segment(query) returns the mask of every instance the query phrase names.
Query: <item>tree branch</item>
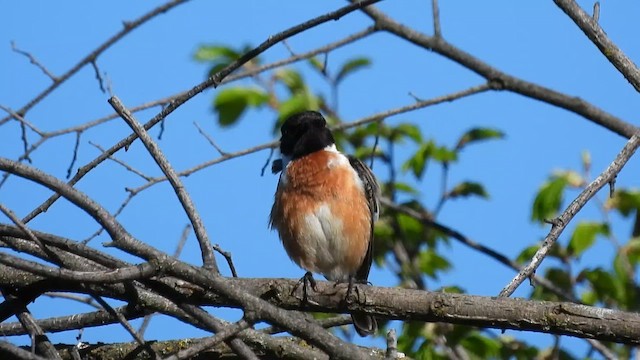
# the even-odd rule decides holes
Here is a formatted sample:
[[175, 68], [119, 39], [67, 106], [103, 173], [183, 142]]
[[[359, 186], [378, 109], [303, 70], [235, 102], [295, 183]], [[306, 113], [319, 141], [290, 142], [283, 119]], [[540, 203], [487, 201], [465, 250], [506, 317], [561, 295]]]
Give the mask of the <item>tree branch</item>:
[[[441, 322], [490, 328], [540, 332], [575, 336], [635, 345], [640, 345], [640, 314], [562, 302], [535, 301], [516, 298], [501, 298], [394, 288], [375, 287], [362, 285], [357, 285], [357, 301], [345, 305], [344, 298], [348, 284], [336, 284], [318, 280], [317, 290], [307, 294], [309, 302], [302, 304], [300, 290], [291, 294], [297, 284], [297, 280], [280, 279], [250, 279], [224, 278], [225, 282], [235, 288], [242, 288], [253, 297], [260, 297], [281, 308], [295, 311], [340, 313], [356, 311], [368, 313], [380, 318], [432, 322]], [[190, 298], [197, 302], [202, 306], [223, 306], [234, 307], [243, 306], [222, 295], [203, 290], [195, 291]], [[1, 324], [0, 330], [4, 330], [12, 324]], [[16, 329], [14, 325], [11, 334], [15, 334]]]
[[[62, 84], [86, 65], [92, 62], [107, 49], [126, 35], [146, 22], [158, 15], [166, 12], [176, 6], [189, 0], [172, 0], [147, 13], [135, 20], [125, 22], [123, 29], [110, 38], [90, 53], [68, 71], [62, 75], [53, 79], [53, 83], [25, 105], [16, 112], [23, 115]], [[0, 120], [0, 126], [14, 117], [10, 115]]]
[[453, 61], [474, 72], [504, 89], [556, 106], [575, 113], [624, 137], [629, 138], [634, 135], [638, 128], [632, 124], [624, 121], [577, 97], [573, 97], [536, 84], [525, 81], [505, 73], [487, 64], [449, 43], [440, 37], [432, 37], [414, 30], [395, 21], [372, 6], [362, 9], [374, 22], [379, 29], [387, 31], [420, 47], [437, 53]]
[[609, 61], [627, 80], [640, 93], [640, 69], [625, 54], [614, 42], [610, 40], [599, 24], [594, 11], [594, 17], [589, 16], [574, 0], [554, 0], [555, 4], [571, 18], [574, 22]]
[[204, 267], [211, 270], [218, 275], [220, 274], [209, 238], [199, 214], [195, 208], [192, 200], [178, 176], [158, 146], [126, 107], [122, 103], [115, 95], [108, 100], [114, 109], [125, 121], [128, 124], [143, 143], [145, 147], [166, 176], [190, 221], [194, 229], [200, 248]]
[[533, 257], [530, 263], [520, 271], [508, 285], [503, 288], [499, 295], [501, 297], [510, 296], [522, 282], [533, 274], [567, 225], [571, 220], [597, 192], [614, 178], [615, 178], [640, 145], [640, 131], [633, 135], [613, 161], [600, 175], [583, 190], [577, 198], [572, 201], [564, 212], [558, 217], [551, 221], [552, 225], [551, 230], [544, 240], [542, 245]]

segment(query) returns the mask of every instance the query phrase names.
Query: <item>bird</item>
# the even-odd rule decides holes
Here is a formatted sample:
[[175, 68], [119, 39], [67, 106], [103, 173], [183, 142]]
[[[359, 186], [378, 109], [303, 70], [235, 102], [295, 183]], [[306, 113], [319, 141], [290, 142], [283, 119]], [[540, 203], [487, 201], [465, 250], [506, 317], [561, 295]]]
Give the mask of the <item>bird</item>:
[[[337, 150], [333, 135], [324, 117], [317, 111], [303, 111], [287, 118], [281, 126], [280, 152], [281, 158], [273, 161], [272, 172], [280, 174], [269, 221], [271, 229], [276, 229], [286, 252], [293, 262], [308, 272], [303, 279], [313, 279], [311, 273], [321, 273], [328, 281], [349, 282], [348, 295], [354, 283], [367, 283], [372, 261], [374, 226], [379, 214], [379, 186], [373, 173], [362, 161]], [[365, 313], [351, 313], [356, 332], [362, 337], [374, 334], [377, 330], [377, 323], [374, 317]]]

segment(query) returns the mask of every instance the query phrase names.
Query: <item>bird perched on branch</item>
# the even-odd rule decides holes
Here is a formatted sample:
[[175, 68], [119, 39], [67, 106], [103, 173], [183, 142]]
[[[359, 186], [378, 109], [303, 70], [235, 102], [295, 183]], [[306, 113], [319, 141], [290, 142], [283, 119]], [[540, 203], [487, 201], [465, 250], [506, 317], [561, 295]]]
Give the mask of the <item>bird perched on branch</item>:
[[[308, 271], [303, 279], [312, 280], [311, 272], [323, 274], [330, 281], [349, 282], [349, 296], [354, 282], [366, 283], [372, 263], [373, 227], [379, 212], [379, 187], [370, 169], [360, 160], [343, 154], [336, 149], [334, 138], [321, 114], [314, 111], [306, 111], [289, 117], [281, 127], [280, 151], [282, 158], [273, 162], [272, 172], [281, 172], [270, 217], [271, 228], [277, 230], [288, 255], [296, 264]], [[356, 330], [362, 337], [377, 332], [377, 324], [373, 316], [363, 313], [353, 313], [352, 318]]]

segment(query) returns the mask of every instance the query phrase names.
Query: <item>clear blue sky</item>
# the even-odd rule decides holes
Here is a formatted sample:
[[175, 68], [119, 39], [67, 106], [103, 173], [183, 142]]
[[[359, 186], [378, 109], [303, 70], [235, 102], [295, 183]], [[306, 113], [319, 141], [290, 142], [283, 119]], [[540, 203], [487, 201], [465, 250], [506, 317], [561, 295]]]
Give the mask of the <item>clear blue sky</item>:
[[[506, 133], [506, 139], [469, 147], [451, 171], [451, 184], [467, 179], [484, 183], [491, 199], [453, 201], [445, 207], [439, 220], [477, 241], [497, 249], [512, 257], [544, 236], [548, 229], [529, 222], [534, 193], [554, 168], [578, 168], [583, 149], [592, 153], [594, 175], [604, 169], [624, 145], [624, 139], [569, 112], [505, 92], [485, 94], [387, 119], [390, 124], [406, 121], [419, 123], [426, 136], [433, 136], [438, 143], [452, 145], [466, 129], [477, 126], [497, 127]], [[494, 2], [441, 2], [442, 35], [455, 45], [510, 74], [585, 99], [623, 119], [636, 123], [640, 108], [637, 93], [551, 1], [517, 2], [503, 0]], [[342, 6], [344, 2], [257, 1], [217, 2], [194, 0], [152, 20], [119, 42], [97, 59], [99, 68], [106, 73], [116, 95], [128, 106], [134, 106], [191, 88], [203, 80], [208, 68], [191, 60], [199, 44], [255, 45], [283, 29]], [[122, 27], [123, 20], [132, 20], [163, 2], [84, 2], [16, 1], [0, 3], [0, 11], [6, 15], [0, 26], [0, 104], [17, 110], [49, 84], [49, 79], [23, 57], [11, 51], [10, 40], [33, 54], [55, 74], [62, 74]], [[269, 152], [262, 152], [211, 167], [184, 180], [213, 240], [232, 253], [240, 277], [299, 277], [303, 272], [289, 261], [275, 234], [267, 229], [267, 218], [277, 177], [259, 174]], [[426, 99], [482, 83], [481, 78], [437, 55], [415, 47], [388, 34], [381, 33], [330, 54], [329, 68], [335, 68], [346, 59], [361, 55], [371, 57], [373, 66], [348, 78], [340, 90], [340, 111], [346, 121], [412, 103], [409, 92]], [[218, 156], [191, 123], [196, 121], [211, 134], [225, 151], [235, 151], [273, 140], [273, 113], [248, 112], [237, 126], [225, 129], [217, 127], [209, 106], [216, 90], [207, 90], [169, 116], [161, 146], [178, 171]], [[27, 119], [45, 131], [76, 125], [112, 113], [90, 67], [86, 67], [27, 114]], [[120, 219], [136, 237], [171, 253], [187, 220], [167, 183], [159, 184], [135, 197]], [[471, 294], [494, 295], [514, 276], [513, 272], [485, 256], [455, 243], [442, 251], [453, 261], [454, 268], [429, 288], [458, 284]], [[602, 3], [600, 22], [610, 37], [633, 59], [640, 59], [639, 2], [627, 1]], [[127, 196], [124, 187], [138, 187], [145, 182], [108, 161], [77, 185], [113, 212]], [[88, 217], [61, 201], [31, 223], [34, 228], [81, 240], [93, 233], [97, 227]], [[307, 51], [370, 26], [370, 19], [356, 12], [288, 40], [295, 52]], [[72, 134], [53, 140], [32, 155], [35, 165], [56, 176], [65, 177], [75, 138]], [[50, 194], [41, 188], [12, 178], [0, 191], [0, 201], [23, 217]], [[430, 34], [432, 29], [430, 1], [386, 1], [378, 6], [403, 23]], [[109, 147], [131, 131], [122, 121], [117, 120], [82, 135], [77, 165], [85, 164], [99, 154], [87, 141]], [[0, 157], [18, 158], [22, 151], [19, 127], [14, 123], [0, 127]], [[138, 141], [127, 153], [119, 152], [117, 156], [154, 177], [161, 174]], [[432, 206], [437, 202], [440, 177], [435, 165], [419, 185], [422, 201]], [[37, 318], [70, 313], [82, 306], [56, 300], [55, 307], [41, 299], [31, 307]], [[129, 340], [120, 326], [110, 326], [105, 330], [87, 329], [83, 336], [87, 342]], [[600, 240], [581, 260], [586, 264], [609, 264], [613, 253], [610, 244]], [[170, 320], [155, 318], [146, 338], [159, 339], [175, 337]], [[638, 186], [639, 161], [633, 158], [618, 178], [618, 186]], [[261, 56], [265, 63], [288, 57], [288, 50], [278, 44]], [[383, 269], [374, 269], [370, 279], [376, 285], [395, 285], [395, 280]], [[327, 92], [327, 86], [303, 64], [295, 65], [311, 83]], [[199, 258], [193, 235], [181, 258], [198, 264]], [[631, 226], [614, 218], [619, 239], [627, 239]], [[551, 336], [511, 333], [534, 342], [549, 343]], [[54, 341], [73, 343], [76, 332], [54, 335]], [[597, 209], [590, 205], [578, 218], [598, 219]], [[140, 121], [146, 121], [160, 110], [156, 108], [135, 114]], [[514, 296], [526, 296], [530, 290], [525, 283]], [[203, 333], [186, 331], [179, 336], [197, 336]], [[578, 349], [583, 349], [582, 341], [569, 341]], [[103, 236], [92, 245], [108, 240]], [[590, 9], [592, 2], [580, 2]], [[568, 241], [567, 231], [560, 241]]]

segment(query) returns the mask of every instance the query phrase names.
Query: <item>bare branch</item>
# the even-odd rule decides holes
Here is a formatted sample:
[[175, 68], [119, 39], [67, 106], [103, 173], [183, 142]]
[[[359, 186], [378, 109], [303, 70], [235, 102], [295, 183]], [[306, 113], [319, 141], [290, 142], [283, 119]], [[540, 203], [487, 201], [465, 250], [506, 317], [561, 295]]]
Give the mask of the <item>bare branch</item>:
[[440, 19], [438, 1], [436, 0], [432, 0], [432, 11], [433, 15], [434, 35], [436, 37], [440, 37], [442, 36], [441, 32]]
[[[387, 118], [414, 110], [446, 102], [454, 101], [469, 96], [487, 91], [491, 89], [491, 84], [482, 84], [457, 92], [414, 103], [409, 105], [374, 114], [352, 122], [342, 123], [332, 127], [332, 130], [344, 130], [370, 123], [380, 121]], [[242, 156], [267, 149], [273, 149], [279, 145], [279, 141], [274, 141], [236, 152], [228, 153], [223, 156], [205, 162], [191, 168], [178, 173], [179, 176], [187, 176], [210, 166]], [[158, 177], [137, 188], [130, 190], [136, 194], [160, 182], [166, 181], [167, 177]]]
[[[246, 290], [252, 298], [262, 297], [284, 309], [333, 313], [354, 311], [365, 312], [381, 318], [431, 322], [442, 322], [500, 329], [508, 329], [570, 335], [574, 336], [635, 345], [640, 344], [640, 314], [563, 302], [539, 301], [505, 297], [501, 298], [406, 289], [378, 287], [358, 285], [358, 300], [350, 304], [344, 304], [344, 298], [348, 285], [322, 281], [317, 281], [317, 290], [308, 294], [308, 304], [300, 304], [300, 294], [292, 293], [298, 280], [278, 279], [268, 279], [224, 278], [224, 282], [234, 287]], [[201, 305], [243, 307], [247, 304], [238, 304], [223, 295], [203, 290], [193, 295], [202, 296]], [[1, 324], [0, 329], [5, 329], [9, 324]], [[211, 282], [221, 280], [222, 278], [214, 278]], [[14, 331], [19, 331], [12, 324]], [[203, 269], [193, 269], [198, 272]]]
[[98, 81], [100, 90], [104, 93], [106, 92], [103, 79], [100, 73], [100, 71], [97, 64], [97, 62], [95, 59], [91, 61], [91, 64], [95, 73], [95, 76]]
[[150, 154], [166, 176], [169, 182], [174, 190], [192, 225], [200, 246], [204, 266], [219, 275], [219, 269], [218, 269], [209, 238], [199, 214], [196, 210], [191, 198], [174, 170], [157, 145], [144, 129], [141, 125], [125, 107], [117, 97], [111, 97], [109, 102], [141, 140]]
[[11, 41], [11, 47], [13, 51], [22, 55], [23, 55], [29, 59], [30, 63], [34, 65], [38, 68], [48, 77], [54, 82], [58, 81], [58, 77], [56, 76], [51, 72], [30, 53], [19, 49], [14, 41]]
[[228, 154], [222, 150], [215, 142], [211, 137], [211, 136], [206, 133], [198, 124], [198, 123], [194, 121], [193, 123], [196, 128], [197, 128], [199, 133], [205, 137], [205, 138], [209, 143], [209, 144], [215, 148], [221, 156], [224, 156]]
[[[209, 86], [205, 82], [186, 92], [184, 92], [175, 97], [170, 99], [169, 105], [163, 108], [162, 111], [144, 125], [145, 130], [150, 129], [172, 112], [179, 106]], [[136, 139], [136, 135], [133, 134], [120, 141], [105, 152], [84, 166], [80, 168], [74, 176], [68, 183], [73, 186], [90, 171], [116, 152], [121, 149], [127, 147]], [[27, 223], [41, 213], [47, 210], [56, 200], [60, 198], [60, 194], [54, 194], [43, 203], [35, 209], [22, 220]], [[356, 40], [367, 35], [371, 32], [375, 31], [372, 27], [362, 32], [346, 38], [342, 41], [331, 45], [337, 47]], [[353, 11], [357, 8], [346, 7], [333, 13], [343, 15], [341, 11], [349, 10]], [[93, 122], [104, 121], [108, 121], [112, 115], [95, 121]], [[232, 63], [228, 68], [232, 67], [237, 63]], [[252, 76], [247, 73], [242, 77]], [[4, 183], [5, 177], [0, 184]], [[268, 39], [263, 45], [269, 42]], [[275, 44], [270, 43], [269, 47]], [[298, 58], [303, 59], [302, 55]], [[0, 120], [0, 125], [2, 124], [2, 120]], [[361, 6], [365, 6], [364, 2]], [[220, 77], [219, 81], [223, 80]], [[262, 51], [266, 50], [265, 47]], [[291, 61], [297, 61], [298, 59]]]
[[[172, 0], [147, 13], [135, 20], [126, 23], [122, 30], [117, 33], [90, 53], [68, 71], [59, 77], [56, 77], [53, 83], [20, 109], [16, 113], [23, 115], [62, 84], [86, 65], [94, 61], [107, 49], [126, 35], [146, 22], [158, 15], [166, 12], [172, 8], [189, 0]], [[4, 124], [12, 118], [12, 115], [4, 118], [0, 119], [0, 125]]]
[[507, 90], [556, 106], [575, 113], [624, 137], [629, 138], [635, 134], [637, 127], [614, 116], [577, 97], [567, 95], [515, 77], [505, 73], [487, 64], [449, 43], [442, 38], [431, 37], [406, 26], [395, 21], [372, 6], [362, 9], [376, 24], [379, 29], [388, 31], [397, 36], [427, 50], [435, 52], [459, 64], [483, 77], [488, 81], [494, 84], [495, 88]]
[[[113, 161], [125, 168], [127, 170], [137, 175], [147, 181], [151, 181], [151, 177], [146, 175], [140, 171], [132, 167], [126, 163], [124, 161], [120, 160], [114, 156], [109, 156], [108, 159]], [[103, 148], [99, 145], [93, 142], [89, 141], [89, 143], [98, 149], [102, 152], [105, 152], [104, 148]]]
[[[21, 306], [17, 306], [14, 310], [17, 318], [22, 326], [32, 339], [32, 349], [45, 356], [49, 359], [61, 359], [51, 342], [25, 305]], [[16, 296], [7, 292], [6, 290], [0, 290], [0, 295], [4, 297], [6, 301], [16, 300]]]
[[112, 316], [117, 320], [134, 339], [138, 344], [157, 360], [160, 360], [160, 357], [149, 345], [133, 328], [127, 320], [121, 313], [117, 311], [112, 307], [103, 299], [100, 296], [94, 295], [91, 296]]
[[83, 132], [80, 131], [76, 132], [76, 139], [73, 151], [73, 154], [71, 162], [67, 170], [67, 178], [68, 180], [71, 176], [72, 171], [76, 161], [80, 144], [80, 141], [82, 133]]
[[231, 253], [222, 249], [219, 244], [213, 244], [213, 249], [224, 257], [228, 265], [232, 275], [232, 277], [237, 278], [238, 276], [233, 262]]
[[157, 265], [152, 262], [148, 262], [133, 266], [120, 268], [109, 271], [100, 272], [96, 271], [82, 272], [50, 267], [7, 254], [0, 253], [0, 263], [4, 264], [10, 267], [25, 271], [48, 278], [71, 281], [90, 283], [118, 283], [129, 280], [135, 280], [148, 278], [157, 274], [159, 269]]
[[602, 53], [639, 93], [640, 91], [640, 70], [635, 63], [624, 54], [614, 42], [610, 40], [604, 31], [600, 26], [597, 19], [599, 12], [599, 5], [597, 10], [594, 9], [594, 17], [590, 17], [574, 0], [554, 0], [557, 6], [565, 12]]
[[618, 174], [640, 145], [640, 131], [637, 134], [633, 135], [613, 161], [606, 169], [583, 190], [577, 198], [572, 201], [564, 212], [558, 217], [554, 219], [551, 230], [534, 256], [529, 264], [520, 271], [508, 285], [503, 288], [499, 295], [501, 297], [510, 296], [522, 282], [533, 274], [547, 254], [562, 232], [577, 213], [601, 188], [607, 184]]
[[[522, 267], [517, 263], [498, 251], [469, 238], [457, 231], [436, 221], [429, 217], [409, 207], [399, 205], [386, 198], [380, 198], [382, 204], [389, 208], [400, 212], [410, 216], [420, 221], [426, 225], [440, 231], [448, 236], [473, 249], [492, 258], [497, 261], [516, 271], [521, 271]], [[545, 278], [537, 276], [534, 272], [531, 277], [535, 283], [539, 284], [560, 297], [576, 303], [580, 303], [579, 299], [572, 295], [564, 291]]]
[[226, 327], [222, 330], [218, 332], [215, 336], [202, 340], [186, 349], [181, 351], [174, 355], [167, 357], [166, 360], [172, 360], [189, 359], [202, 352], [236, 335], [243, 330], [251, 326], [253, 324], [243, 319]]

